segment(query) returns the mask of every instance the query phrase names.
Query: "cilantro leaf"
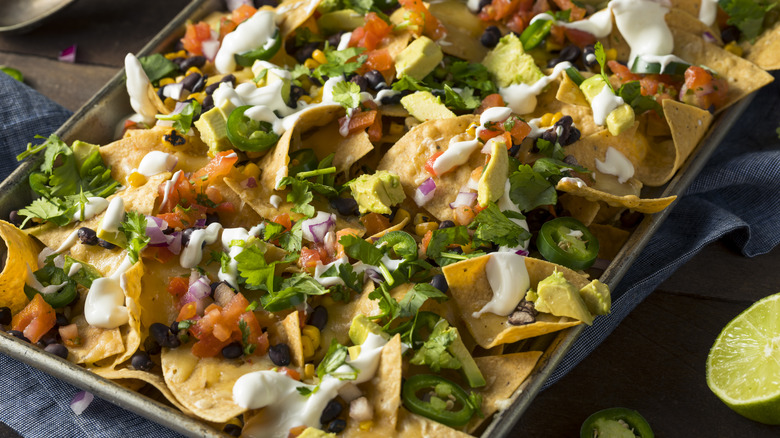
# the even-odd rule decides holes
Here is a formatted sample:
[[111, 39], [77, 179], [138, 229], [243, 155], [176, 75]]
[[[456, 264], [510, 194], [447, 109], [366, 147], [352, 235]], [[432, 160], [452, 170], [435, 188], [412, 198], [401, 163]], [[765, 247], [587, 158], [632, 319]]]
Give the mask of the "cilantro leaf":
[[718, 0], [718, 4], [722, 7], [729, 17], [727, 24], [736, 26], [747, 40], [755, 40], [763, 31], [764, 20], [767, 12], [777, 5], [774, 1], [746, 0]]
[[255, 290], [259, 289], [266, 290], [272, 288], [274, 271], [275, 264], [268, 264], [265, 259], [265, 251], [256, 245], [249, 245], [234, 258], [237, 263], [237, 268], [241, 276], [245, 281], [245, 287]]
[[377, 266], [383, 256], [383, 252], [370, 243], [354, 235], [348, 234], [340, 238], [339, 242], [344, 248], [345, 253], [350, 257], [369, 265]]
[[455, 61], [450, 64], [449, 68], [449, 72], [452, 76], [452, 86], [460, 88], [469, 87], [479, 91], [483, 97], [489, 94], [496, 93], [498, 90], [495, 84], [490, 78], [487, 68], [483, 65], [478, 63], [472, 63], [464, 61]]
[[146, 246], [150, 240], [146, 233], [147, 218], [142, 214], [134, 211], [129, 211], [126, 215], [125, 221], [120, 224], [119, 230], [124, 233], [127, 241], [127, 251], [131, 261], [135, 264], [139, 259], [140, 253]]
[[605, 72], [606, 56], [603, 46], [600, 42], [596, 42], [594, 47], [595, 55], [597, 61], [600, 67], [600, 74], [604, 80], [605, 84], [611, 89], [613, 94], [615, 92], [610, 82], [608, 77]]
[[286, 231], [285, 227], [280, 224], [275, 222], [265, 221], [264, 225], [263, 234], [263, 240], [268, 241], [276, 239], [283, 233]]
[[60, 226], [66, 225], [70, 222], [72, 217], [67, 214], [69, 210], [60, 205], [55, 201], [45, 198], [39, 198], [32, 201], [30, 205], [18, 211], [18, 214], [26, 217], [26, 218], [22, 226], [26, 225], [27, 221], [32, 218], [37, 218], [46, 221], [51, 221]]
[[431, 88], [423, 84], [419, 81], [408, 75], [403, 74], [397, 81], [392, 84], [392, 89], [395, 91], [431, 91]]
[[159, 114], [155, 116], [157, 119], [164, 120], [174, 121], [173, 127], [178, 131], [185, 134], [189, 131], [192, 124], [193, 118], [197, 117], [201, 112], [201, 104], [195, 100], [190, 100], [179, 113], [175, 114], [163, 115]]
[[287, 195], [286, 200], [291, 203], [295, 204], [291, 211], [302, 214], [309, 218], [314, 216], [316, 210], [311, 204], [314, 198], [309, 186], [305, 181], [290, 176], [282, 178], [279, 184], [283, 186], [290, 185], [292, 190]]
[[[368, 56], [360, 54], [366, 49], [357, 47], [352, 47], [339, 51], [332, 48], [326, 45], [324, 52], [326, 58], [328, 62], [320, 65], [314, 69], [313, 74], [318, 80], [323, 81], [323, 76], [334, 77], [355, 72], [358, 69], [366, 62]], [[351, 58], [356, 58], [355, 61], [348, 62]]]
[[251, 332], [246, 322], [242, 319], [243, 320], [239, 320], [239, 328], [241, 332], [242, 336], [243, 353], [246, 355], [250, 355], [256, 350], [256, 345], [250, 341]]
[[278, 291], [270, 290], [268, 294], [262, 297], [261, 303], [266, 310], [271, 312], [275, 312], [294, 307], [304, 302], [307, 296], [316, 295], [322, 295], [327, 293], [327, 289], [307, 274], [300, 273], [282, 280]]
[[360, 293], [362, 290], [362, 276], [354, 272], [352, 265], [345, 263], [330, 266], [325, 272], [323, 272], [320, 276], [324, 278], [333, 277], [338, 277], [343, 281], [345, 286], [354, 291]]
[[482, 242], [489, 243], [493, 242], [501, 246], [514, 247], [518, 246], [523, 242], [528, 240], [531, 236], [529, 232], [511, 220], [503, 214], [495, 203], [490, 203], [487, 208], [483, 209], [475, 218], [471, 226], [472, 228], [476, 227], [474, 238], [475, 243]]
[[161, 54], [157, 53], [152, 55], [140, 57], [138, 59], [146, 75], [152, 83], [157, 83], [160, 79], [174, 75], [179, 72], [179, 68], [177, 64], [166, 58]]
[[291, 230], [279, 236], [279, 244], [284, 250], [291, 254], [297, 254], [302, 249], [302, 225], [303, 221], [298, 221], [292, 226]]
[[325, 356], [317, 367], [317, 374], [320, 381], [326, 374], [331, 374], [343, 365], [345, 364], [348, 356], [348, 350], [346, 346], [342, 345], [334, 338], [331, 343]]
[[417, 283], [410, 289], [399, 303], [399, 310], [398, 317], [411, 317], [415, 316], [424, 303], [429, 299], [434, 299], [440, 302], [447, 299], [447, 295], [441, 292], [440, 290], [428, 283]]
[[302, 386], [298, 387], [296, 387], [297, 392], [302, 396], [307, 397], [314, 393], [313, 392], [310, 388]]
[[617, 95], [630, 105], [636, 114], [639, 115], [650, 110], [656, 111], [659, 116], [663, 115], [662, 106], [651, 96], [644, 96], [640, 94], [641, 87], [639, 81], [632, 81], [622, 85], [618, 91]]
[[478, 98], [474, 97], [472, 88], [465, 87], [461, 93], [459, 93], [452, 89], [449, 85], [444, 85], [445, 97], [445, 105], [450, 108], [457, 110], [471, 110], [477, 108], [481, 102]]
[[554, 184], [564, 177], [571, 177], [571, 171], [587, 174], [591, 174], [591, 171], [581, 166], [568, 164], [560, 160], [549, 158], [540, 158], [534, 162], [533, 171], [539, 174], [544, 178]]
[[409, 362], [416, 365], [427, 365], [433, 372], [439, 372], [442, 368], [451, 369], [458, 369], [462, 367], [462, 363], [448, 351], [448, 347], [456, 340], [458, 336], [457, 332], [450, 327], [449, 324], [444, 324], [441, 319], [435, 326], [428, 339], [415, 354]]
[[566, 157], [561, 146], [558, 142], [551, 142], [540, 137], [535, 140], [534, 146], [538, 149], [540, 153], [548, 157], [554, 158], [560, 160]]
[[553, 205], [557, 203], [557, 193], [554, 186], [549, 182], [540, 174], [536, 172], [528, 165], [521, 165], [518, 171], [514, 172], [509, 178], [510, 184], [510, 198], [522, 211], [526, 212], [543, 205]]
[[469, 243], [471, 239], [468, 230], [465, 226], [458, 226], [434, 230], [425, 254], [430, 258], [434, 259], [441, 267], [455, 262], [455, 260], [442, 257], [442, 254], [450, 244], [465, 245]]
[[352, 82], [343, 81], [336, 84], [333, 89], [333, 100], [343, 106], [344, 108], [349, 109], [357, 108], [361, 101], [360, 88], [357, 84]]

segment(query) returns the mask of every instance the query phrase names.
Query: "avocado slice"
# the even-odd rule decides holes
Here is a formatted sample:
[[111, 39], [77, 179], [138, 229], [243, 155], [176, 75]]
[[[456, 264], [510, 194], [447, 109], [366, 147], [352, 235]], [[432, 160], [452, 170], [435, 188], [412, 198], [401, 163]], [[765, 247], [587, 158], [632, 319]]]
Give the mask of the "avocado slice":
[[[624, 103], [609, 113], [606, 119], [606, 125], [611, 135], [616, 136], [633, 125], [635, 120], [635, 115], [633, 110], [629, 105]], [[584, 80], [580, 87], [588, 102], [592, 105], [594, 99], [600, 94], [605, 86], [607, 86], [605, 79], [600, 75], [595, 75]]]
[[72, 148], [75, 159], [76, 160], [77, 168], [81, 169], [85, 162], [90, 156], [93, 153], [98, 150], [99, 150], [99, 146], [81, 141], [82, 140], [75, 140], [72, 144], [71, 148]]
[[359, 210], [361, 214], [372, 212], [382, 214], [391, 214], [391, 207], [402, 202], [406, 197], [398, 175], [390, 171], [382, 170], [372, 174], [364, 174], [349, 183], [352, 195], [358, 204]]
[[497, 137], [491, 140], [492, 145], [490, 162], [486, 165], [478, 183], [478, 202], [481, 207], [487, 207], [490, 202], [497, 202], [503, 195], [509, 167], [508, 153], [505, 140], [502, 138]]
[[364, 17], [352, 9], [344, 9], [342, 10], [337, 10], [323, 14], [317, 21], [318, 27], [323, 34], [330, 35], [344, 31], [346, 32], [351, 31], [364, 24]]
[[538, 283], [536, 292], [533, 294], [527, 294], [526, 299], [533, 298], [536, 310], [558, 316], [564, 316], [576, 319], [591, 325], [593, 321], [593, 316], [589, 311], [587, 306], [580, 295], [576, 287], [566, 280], [561, 272], [555, 271], [554, 273]]
[[427, 91], [419, 91], [412, 94], [405, 96], [401, 99], [401, 103], [406, 110], [414, 117], [418, 120], [422, 122], [456, 117], [454, 113], [448, 109], [445, 105], [441, 103], [440, 99]]
[[498, 45], [487, 54], [482, 63], [497, 82], [498, 86], [504, 88], [514, 84], [520, 83], [531, 84], [541, 79], [544, 75], [540, 68], [536, 65], [533, 57], [525, 52], [519, 38], [513, 33], [509, 33], [500, 39]]
[[397, 73], [397, 77], [401, 78], [404, 74], [417, 80], [421, 80], [436, 68], [443, 59], [443, 54], [439, 45], [425, 36], [421, 36], [415, 40], [397, 55], [395, 59], [395, 66]]
[[234, 148], [227, 136], [227, 116], [222, 108], [215, 107], [204, 113], [200, 117], [194, 124], [200, 134], [201, 140], [208, 145], [210, 155]]
[[353, 344], [358, 345], [363, 344], [370, 333], [380, 336], [387, 340], [390, 340], [390, 335], [383, 331], [381, 327], [372, 321], [365, 315], [359, 314], [353, 318], [349, 330], [349, 337]]
[[605, 315], [609, 313], [611, 308], [611, 295], [608, 286], [598, 280], [592, 280], [591, 283], [580, 289], [579, 293], [586, 305], [590, 313], [596, 315]]

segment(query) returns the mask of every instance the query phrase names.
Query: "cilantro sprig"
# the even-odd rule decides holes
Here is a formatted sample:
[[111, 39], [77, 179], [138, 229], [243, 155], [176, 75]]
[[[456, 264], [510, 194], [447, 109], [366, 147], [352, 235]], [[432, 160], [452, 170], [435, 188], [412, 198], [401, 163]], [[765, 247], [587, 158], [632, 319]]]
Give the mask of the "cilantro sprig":
[[120, 224], [119, 230], [124, 233], [127, 241], [127, 247], [128, 255], [132, 263], [136, 263], [139, 259], [141, 252], [151, 240], [146, 234], [147, 219], [143, 214], [132, 211], [127, 212], [125, 221]]
[[357, 108], [360, 104], [361, 100], [360, 91], [360, 86], [352, 82], [343, 81], [336, 84], [333, 89], [333, 100], [342, 105], [346, 110]]
[[600, 41], [595, 43], [594, 48], [594, 54], [598, 63], [600, 67], [600, 74], [604, 80], [605, 84], [609, 87], [613, 94], [615, 94], [615, 91], [610, 82], [605, 70], [606, 60], [606, 55], [603, 46]]
[[323, 52], [326, 58], [327, 62], [316, 67], [312, 73], [319, 81], [324, 82], [323, 77], [335, 77], [355, 72], [366, 62], [367, 56], [362, 54], [366, 49], [358, 47], [352, 47], [342, 50], [335, 50], [327, 44]]
[[154, 117], [160, 120], [164, 120], [173, 121], [173, 127], [182, 134], [186, 134], [189, 131], [194, 119], [200, 114], [202, 108], [199, 102], [195, 100], [190, 100], [179, 113], [166, 115], [159, 114]]

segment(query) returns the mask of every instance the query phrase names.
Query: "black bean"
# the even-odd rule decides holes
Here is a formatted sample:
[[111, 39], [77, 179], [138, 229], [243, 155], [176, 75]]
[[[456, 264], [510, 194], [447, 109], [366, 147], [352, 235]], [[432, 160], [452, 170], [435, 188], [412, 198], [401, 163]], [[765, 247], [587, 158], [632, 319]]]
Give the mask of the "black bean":
[[315, 42], [311, 42], [306, 44], [300, 48], [296, 50], [294, 56], [297, 61], [302, 64], [308, 59], [312, 57], [313, 52], [318, 49], [319, 43]]
[[540, 138], [553, 144], [557, 142], [558, 138], [557, 133], [555, 127], [553, 127], [543, 132], [541, 137]]
[[181, 82], [183, 88], [189, 91], [193, 91], [196, 84], [202, 79], [202, 75], [196, 72], [193, 72], [185, 77]]
[[98, 244], [98, 238], [95, 231], [87, 227], [81, 227], [78, 231], [78, 237], [80, 242], [86, 245], [94, 245]]
[[193, 232], [197, 230], [194, 228], [188, 228], [182, 231], [182, 246], [186, 246], [188, 244]]
[[513, 143], [512, 147], [509, 149], [508, 154], [513, 157], [516, 157], [522, 145], [522, 143]]
[[734, 41], [738, 40], [740, 36], [740, 31], [736, 26], [730, 25], [732, 26], [727, 26], [721, 30], [721, 38], [724, 44], [727, 44]]
[[331, 207], [337, 210], [340, 215], [344, 216], [358, 215], [358, 206], [357, 202], [352, 198], [335, 198], [329, 201]]
[[230, 424], [226, 424], [223, 430], [226, 434], [231, 436], [238, 437], [241, 435], [242, 429], [241, 427], [235, 424], [229, 423]]
[[138, 350], [131, 358], [131, 365], [134, 369], [142, 371], [149, 371], [154, 365], [146, 351]]
[[181, 71], [183, 63], [188, 59], [184, 57], [177, 57], [170, 60], [173, 62], [178, 66]]
[[270, 358], [275, 365], [280, 366], [288, 366], [291, 362], [290, 350], [288, 345], [284, 343], [281, 343], [270, 347], [268, 353]]
[[175, 348], [179, 346], [180, 342], [178, 338], [172, 333], [167, 325], [160, 323], [153, 323], [149, 328], [150, 334], [154, 339], [161, 347], [168, 348]]
[[377, 70], [371, 70], [363, 74], [366, 80], [369, 87], [370, 88], [375, 91], [379, 91], [382, 89], [388, 88], [385, 79], [381, 73]]
[[332, 47], [337, 48], [340, 43], [343, 32], [338, 32], [328, 37], [327, 41], [330, 47]]
[[240, 342], [234, 342], [224, 347], [221, 351], [224, 358], [229, 359], [235, 359], [241, 357], [243, 353], [243, 348]]
[[432, 286], [440, 290], [442, 293], [446, 293], [449, 288], [446, 278], [443, 274], [436, 274], [432, 279], [430, 283]]
[[456, 254], [463, 254], [463, 250], [462, 247], [458, 246], [457, 247], [450, 249], [448, 249], [448, 251]]
[[53, 354], [67, 360], [68, 354], [68, 349], [64, 345], [57, 343], [52, 343], [47, 345], [44, 349], [47, 352]]
[[455, 226], [455, 224], [453, 221], [449, 220], [443, 220], [439, 225], [439, 229], [450, 228]]
[[40, 338], [39, 343], [43, 343], [44, 346], [56, 343], [58, 342], [58, 338], [59, 332], [56, 328], [53, 328], [45, 334]]
[[168, 85], [162, 85], [164, 86], [160, 86], [157, 91], [157, 95], [161, 101], [165, 102], [166, 97], [164, 94], [164, 88]]
[[331, 399], [328, 403], [321, 414], [320, 423], [325, 424], [337, 418], [341, 413], [344, 406], [335, 399]]
[[206, 112], [214, 107], [214, 103], [213, 98], [211, 95], [207, 95], [203, 100], [202, 107], [202, 112]]
[[567, 137], [560, 142], [562, 146], [566, 146], [572, 144], [580, 139], [581, 135], [581, 132], [575, 127], [573, 126], [569, 129]]
[[305, 90], [301, 87], [296, 85], [291, 85], [289, 97], [287, 102], [287, 106], [291, 108], [296, 108], [299, 100], [302, 96], [306, 94]]
[[380, 101], [383, 105], [388, 105], [397, 104], [401, 102], [401, 99], [406, 95], [402, 92], [400, 93], [395, 93], [391, 95], [383, 96]]
[[333, 433], [337, 434], [343, 431], [346, 427], [346, 421], [342, 419], [335, 419], [329, 423], [326, 429], [326, 432]]
[[560, 52], [559, 57], [558, 57], [561, 62], [566, 61], [573, 63], [581, 56], [581, 49], [577, 46], [572, 44], [563, 48]]
[[228, 74], [221, 78], [219, 82], [221, 83], [224, 82], [230, 82], [233, 87], [235, 87], [236, 81], [236, 77], [232, 74]]
[[313, 309], [311, 314], [308, 319], [307, 324], [314, 326], [321, 331], [322, 331], [328, 321], [328, 313], [327, 309], [323, 306], [318, 306]]
[[199, 55], [188, 57], [188, 58], [181, 62], [181, 70], [185, 71], [192, 67], [196, 67], [199, 68], [203, 66], [206, 62], [206, 57]]
[[9, 307], [0, 307], [0, 325], [10, 325], [12, 321], [12, 315], [11, 311]]
[[98, 238], [98, 242], [97, 242], [99, 246], [109, 250], [113, 249], [117, 247], [118, 246], [114, 244], [105, 240], [101, 239]]
[[193, 86], [192, 90], [190, 90], [194, 93], [196, 93], [202, 91], [205, 87], [208, 78], [206, 75], [202, 75], [199, 79]]
[[24, 219], [19, 215], [17, 210], [14, 210], [10, 212], [9, 217], [9, 222], [18, 227], [21, 227], [22, 223], [23, 223]]
[[207, 97], [211, 97], [211, 96], [215, 90], [219, 87], [220, 83], [216, 82], [209, 85], [204, 88], [205, 93], [207, 94]]
[[285, 40], [284, 44], [284, 48], [286, 53], [292, 56], [295, 52], [297, 48], [296, 44], [296, 38], [289, 38]]
[[566, 155], [563, 160], [564, 163], [574, 166], [578, 166], [579, 165], [577, 159], [572, 155]]
[[494, 48], [498, 43], [502, 35], [500, 30], [495, 26], [488, 26], [483, 33], [480, 39], [482, 45], [488, 48]]
[[174, 335], [178, 335], [180, 330], [179, 329], [179, 322], [175, 321], [173, 321], [170, 326], [169, 329]]
[[329, 77], [325, 75], [322, 75], [322, 81], [320, 81], [317, 77], [313, 76], [309, 76], [309, 79], [313, 86], [321, 86], [327, 81]]
[[206, 226], [211, 225], [209, 224], [215, 223], [220, 221], [219, 215], [216, 213], [207, 213], [206, 216]]
[[57, 313], [56, 316], [56, 326], [58, 327], [62, 327], [66, 326], [70, 324], [70, 322], [67, 317], [64, 313]]
[[9, 330], [7, 333], [17, 338], [29, 343], [31, 341], [26, 337], [24, 336], [23, 332], [15, 330]]
[[590, 68], [597, 65], [597, 61], [595, 57], [595, 50], [593, 45], [588, 45], [583, 49], [582, 54], [582, 62], [585, 67]]
[[557, 64], [561, 62], [560, 58], [553, 58], [547, 61], [547, 68], [554, 68]]
[[360, 88], [360, 92], [364, 92], [368, 90], [368, 81], [364, 76], [357, 74], [352, 76], [348, 81], [357, 84]]
[[144, 341], [143, 347], [146, 352], [151, 355], [155, 355], [160, 354], [161, 350], [161, 346], [157, 342], [152, 336], [148, 336]]
[[269, 6], [275, 8], [278, 6], [278, 2], [275, 0], [254, 0], [253, 3], [255, 8], [259, 9], [260, 8], [264, 6]]

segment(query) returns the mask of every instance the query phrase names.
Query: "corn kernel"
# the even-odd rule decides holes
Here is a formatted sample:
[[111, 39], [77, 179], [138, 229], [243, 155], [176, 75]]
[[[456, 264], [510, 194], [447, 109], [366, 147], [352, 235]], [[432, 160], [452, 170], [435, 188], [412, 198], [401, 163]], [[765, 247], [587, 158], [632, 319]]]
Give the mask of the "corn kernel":
[[174, 79], [172, 78], [167, 77], [159, 80], [159, 85], [162, 86], [172, 84], [174, 83]]
[[329, 62], [328, 61], [325, 55], [321, 50], [317, 49], [312, 54], [312, 58], [316, 61], [321, 64], [325, 64]]
[[372, 428], [374, 423], [373, 422], [372, 420], [368, 420], [359, 423], [359, 429], [363, 431], [367, 431], [371, 429]]
[[422, 223], [431, 222], [431, 218], [428, 216], [421, 213], [417, 213], [414, 218], [413, 224], [416, 226]]
[[146, 177], [142, 174], [138, 172], [132, 172], [127, 178], [129, 184], [133, 187], [139, 187], [145, 184], [146, 182]]
[[396, 225], [409, 218], [410, 218], [410, 214], [407, 210], [400, 208], [399, 208], [396, 213], [391, 225]]
[[242, 172], [246, 177], [253, 177], [256, 179], [258, 178], [260, 174], [260, 170], [258, 166], [254, 163], [250, 162], [244, 168]]
[[299, 100], [304, 102], [308, 104], [312, 103], [312, 99], [310, 96], [304, 95], [299, 98]]
[[419, 236], [425, 236], [425, 234], [429, 231], [433, 231], [437, 229], [438, 229], [438, 224], [435, 222], [424, 222], [426, 223], [422, 223], [415, 226], [415, 233]]
[[320, 345], [321, 341], [321, 335], [320, 331], [316, 326], [310, 325], [306, 325], [302, 330], [302, 336], [311, 339], [313, 348], [316, 350]]
[[187, 55], [185, 50], [181, 50], [176, 52], [171, 52], [164, 55], [165, 58], [170, 60], [181, 57], [186, 59]]
[[184, 76], [186, 77], [192, 73], [197, 73], [201, 75], [202, 75], [202, 71], [197, 67], [193, 67], [190, 67], [186, 72]]
[[607, 61], [611, 60], [615, 60], [617, 57], [617, 53], [616, 49], [612, 48], [609, 49], [605, 51], [605, 57]]
[[314, 355], [314, 349], [311, 338], [306, 337], [301, 337], [301, 341], [304, 359], [308, 359], [313, 357]]
[[205, 92], [200, 92], [196, 93], [193, 93], [188, 96], [188, 99], [194, 99], [200, 103], [202, 104], [202, 103], [206, 96]]
[[467, 130], [466, 133], [470, 136], [475, 136], [476, 134], [476, 130], [478, 126], [477, 124], [471, 124]]
[[742, 47], [738, 45], [735, 41], [733, 41], [725, 45], [724, 49], [729, 52], [733, 53], [733, 54], [741, 57], [743, 55], [743, 51]]
[[315, 60], [311, 58], [308, 58], [304, 63], [305, 68], [314, 69], [319, 66], [319, 63]]
[[539, 123], [541, 124], [538, 126], [542, 126], [544, 127], [553, 125], [552, 124], [553, 114], [551, 113], [545, 113], [541, 118]]
[[311, 363], [306, 363], [304, 367], [304, 378], [307, 379], [312, 379], [314, 376], [315, 372], [315, 368], [313, 364]]
[[551, 125], [553, 125], [559, 121], [563, 116], [564, 115], [560, 112], [556, 112], [553, 116], [551, 120]]

